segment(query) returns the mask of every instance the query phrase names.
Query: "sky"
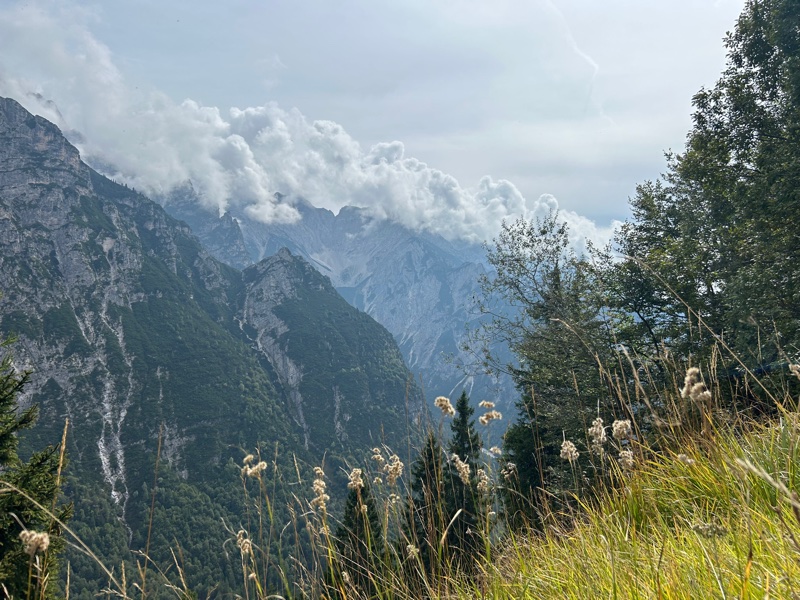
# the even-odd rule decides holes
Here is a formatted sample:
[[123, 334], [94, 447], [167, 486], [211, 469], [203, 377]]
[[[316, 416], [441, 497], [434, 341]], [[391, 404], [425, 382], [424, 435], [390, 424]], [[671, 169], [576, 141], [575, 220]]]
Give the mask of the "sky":
[[56, 121], [93, 166], [156, 197], [189, 180], [210, 210], [236, 209], [263, 221], [291, 221], [299, 217], [289, 200], [275, 202], [274, 191], [299, 197], [335, 211], [347, 203], [367, 207], [376, 215], [456, 239], [482, 241], [495, 236], [503, 220], [537, 216], [556, 206], [579, 237], [603, 240], [628, 213], [628, 200], [638, 183], [658, 177], [665, 167], [664, 151], [681, 150], [691, 125], [691, 98], [702, 86], [712, 86], [724, 67], [723, 35], [733, 28], [745, 0], [359, 0], [127, 0], [115, 2], [64, 0], [0, 1], [0, 95], [14, 97], [28, 109]]

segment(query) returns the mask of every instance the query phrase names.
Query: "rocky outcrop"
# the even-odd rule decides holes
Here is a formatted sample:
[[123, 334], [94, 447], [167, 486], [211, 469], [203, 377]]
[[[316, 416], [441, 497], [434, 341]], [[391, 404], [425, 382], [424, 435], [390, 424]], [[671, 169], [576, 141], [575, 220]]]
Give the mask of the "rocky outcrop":
[[[350, 445], [365, 447], [383, 443], [398, 444], [407, 433], [406, 421], [421, 416], [423, 406], [421, 395], [404, 364], [402, 357], [391, 335], [364, 313], [352, 307], [338, 294], [328, 278], [323, 276], [301, 258], [294, 256], [285, 248], [243, 271], [245, 290], [240, 322], [243, 331], [250, 335], [254, 346], [273, 367], [288, 398], [293, 418], [302, 429], [306, 448], [341, 448]], [[408, 390], [403, 402], [398, 404], [392, 391], [404, 386]]]

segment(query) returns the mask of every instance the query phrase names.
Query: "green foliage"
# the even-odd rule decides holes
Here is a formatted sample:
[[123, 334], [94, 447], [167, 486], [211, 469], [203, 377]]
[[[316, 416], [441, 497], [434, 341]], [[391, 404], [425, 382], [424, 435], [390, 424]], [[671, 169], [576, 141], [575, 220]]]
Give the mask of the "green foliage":
[[[475, 430], [475, 424], [473, 419], [474, 409], [470, 404], [468, 395], [463, 391], [455, 406], [456, 413], [451, 424], [451, 435], [447, 447], [448, 459], [444, 474], [445, 502], [445, 513], [449, 523], [447, 539], [454, 563], [460, 570], [473, 571], [476, 565], [476, 560], [483, 550], [483, 540], [480, 533], [483, 528], [481, 514], [485, 500], [478, 488], [478, 471], [481, 452], [483, 446], [479, 435]], [[455, 456], [469, 469], [466, 475], [467, 483], [459, 472]]]
[[383, 569], [386, 550], [383, 530], [376, 502], [369, 483], [364, 480], [363, 487], [352, 486], [348, 494], [343, 517], [336, 531], [337, 563], [336, 573], [343, 579], [338, 585], [352, 586], [361, 594], [370, 597], [376, 593], [376, 582], [380, 579]]
[[[487, 339], [507, 342], [516, 359], [516, 364], [502, 364], [498, 358], [487, 354], [487, 366], [510, 371], [520, 391], [517, 421], [509, 427], [504, 438], [504, 464], [514, 464], [515, 473], [503, 487], [507, 512], [511, 520], [539, 524], [543, 487], [555, 491], [575, 488], [574, 470], [559, 457], [563, 436], [574, 437], [582, 434], [597, 411], [608, 412], [620, 409], [611, 403], [612, 378], [625, 366], [618, 364], [616, 329], [626, 322], [625, 316], [609, 307], [597, 268], [585, 258], [577, 256], [570, 246], [567, 228], [552, 211], [547, 217], [532, 222], [520, 220], [505, 226], [487, 254], [495, 273], [483, 279], [483, 312], [494, 315], [479, 333]], [[507, 312], [496, 311], [493, 305], [499, 298], [513, 309]]]
[[794, 490], [800, 483], [798, 475], [797, 415], [793, 415], [779, 424], [755, 428], [746, 434], [718, 430], [706, 438], [683, 442], [677, 453], [669, 452], [638, 465], [635, 473], [625, 477], [624, 489], [608, 489], [576, 519], [563, 526], [554, 526], [532, 538], [512, 534], [501, 555], [489, 569], [490, 575], [481, 593], [494, 599], [583, 598], [790, 598], [796, 591], [800, 551], [797, 541], [800, 530]]
[[[29, 373], [18, 374], [13, 365], [9, 347], [11, 340], [5, 339], [0, 344], [3, 355], [0, 361], [0, 580], [4, 594], [20, 598], [29, 596], [33, 592], [36, 598], [55, 598], [57, 591], [58, 560], [63, 548], [62, 525], [70, 516], [71, 506], [57, 503], [60, 490], [60, 474], [65, 462], [57, 447], [51, 446], [35, 453], [26, 461], [21, 460], [18, 454], [18, 433], [34, 425], [38, 412], [36, 405], [18, 412], [17, 401], [29, 379]], [[34, 541], [24, 540], [20, 537], [32, 534], [46, 536], [48, 544], [44, 546]]]
[[[299, 388], [301, 395], [313, 403], [317, 410], [306, 412], [305, 418], [311, 430], [319, 433], [310, 441], [318, 452], [330, 449], [336, 452], [345, 447], [365, 449], [383, 443], [398, 447], [406, 435], [407, 406], [419, 393], [417, 386], [409, 380], [409, 373], [392, 336], [369, 316], [346, 303], [325, 278], [304, 261], [288, 256], [292, 275], [303, 282], [296, 287], [297, 296], [283, 301], [272, 310], [288, 329], [278, 337], [279, 344], [286, 349], [286, 355], [303, 368], [303, 376]], [[339, 419], [347, 418], [346, 439], [330, 426], [330, 416], [339, 414]]]
[[[671, 156], [664, 180], [642, 184], [631, 201], [633, 217], [620, 231], [617, 241], [621, 251], [631, 257], [618, 267], [625, 283], [619, 288], [620, 304], [636, 312], [658, 342], [667, 341], [672, 352], [696, 362], [708, 359], [720, 339], [752, 369], [783, 360], [782, 351], [796, 352], [800, 346], [800, 279], [792, 267], [800, 257], [794, 224], [800, 205], [800, 64], [797, 57], [797, 29], [800, 13], [795, 2], [784, 0], [748, 1], [733, 33], [727, 36], [728, 64], [715, 86], [695, 94], [693, 122], [684, 154]], [[731, 354], [725, 355], [726, 368], [734, 366]]]
[[[582, 451], [577, 461], [561, 460], [560, 447], [564, 439], [580, 442], [594, 417], [631, 419], [638, 425], [637, 436], [647, 436], [657, 444], [669, 430], [700, 422], [706, 430], [716, 409], [719, 415], [774, 413], [776, 402], [786, 401], [786, 367], [800, 352], [800, 281], [793, 266], [800, 258], [794, 222], [800, 208], [800, 62], [797, 57], [799, 10], [791, 0], [749, 1], [726, 43], [729, 64], [715, 86], [694, 96], [694, 123], [683, 155], [668, 155], [668, 171], [660, 180], [641, 184], [631, 202], [633, 218], [618, 231], [615, 249], [590, 249], [590, 257], [577, 256], [570, 250], [568, 232], [554, 214], [535, 222], [519, 221], [505, 226], [487, 254], [495, 273], [485, 278], [483, 312], [493, 317], [482, 331], [488, 341], [506, 341], [516, 360], [510, 364], [486, 353], [486, 366], [511, 372], [520, 390], [519, 417], [505, 435], [504, 462], [517, 468], [504, 489], [509, 517], [542, 526], [541, 514], [567, 509], [572, 494], [582, 494], [603, 475], [588, 452]], [[715, 406], [690, 406], [675, 390], [688, 366], [702, 366], [708, 373], [725, 375], [715, 394]], [[753, 385], [761, 386], [766, 393], [753, 394]], [[499, 300], [512, 307], [502, 311]]]
[[[434, 430], [429, 430], [420, 454], [412, 466], [406, 520], [404, 527], [404, 538], [416, 550], [410, 554], [417, 555], [408, 563], [412, 573], [435, 578], [441, 576], [449, 563], [448, 550], [443, 538], [448, 524], [444, 485], [444, 455]], [[400, 549], [401, 554], [409, 554], [408, 550]]]

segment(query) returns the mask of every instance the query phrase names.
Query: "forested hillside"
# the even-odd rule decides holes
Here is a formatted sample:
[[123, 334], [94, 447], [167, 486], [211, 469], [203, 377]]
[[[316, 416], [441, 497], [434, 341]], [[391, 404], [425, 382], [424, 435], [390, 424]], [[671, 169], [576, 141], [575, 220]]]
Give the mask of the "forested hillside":
[[[19, 401], [23, 407], [39, 405], [39, 423], [23, 440], [23, 453], [58, 442], [68, 420], [65, 496], [75, 503], [74, 529], [114, 566], [133, 559], [131, 552], [147, 549], [159, 569], [173, 563], [171, 548], [180, 543], [182, 560], [197, 589], [230, 589], [237, 571], [220, 549], [243, 517], [245, 504], [237, 485], [243, 457], [259, 448], [272, 459], [271, 481], [287, 475], [308, 489], [310, 468], [324, 462], [334, 483], [344, 487], [343, 467], [377, 444], [407, 444], [407, 424], [423, 411], [420, 394], [391, 336], [368, 316], [347, 305], [324, 277], [285, 251], [241, 273], [218, 262], [203, 249], [185, 225], [168, 216], [158, 204], [91, 171], [54, 125], [30, 114], [12, 99], [1, 99], [0, 108], [0, 329], [18, 340], [7, 347], [17, 368], [32, 371]], [[72, 596], [90, 597], [106, 584], [93, 559], [70, 553]], [[285, 516], [292, 490], [279, 487], [278, 513]]]
[[[598, 472], [587, 431], [594, 418], [629, 420], [636, 425], [636, 439], [660, 438], [674, 427], [698, 427], [706, 433], [712, 425], [748, 417], [777, 416], [776, 403], [792, 380], [787, 367], [800, 359], [800, 279], [794, 266], [800, 256], [797, 218], [800, 208], [800, 67], [798, 60], [800, 7], [794, 1], [749, 2], [726, 42], [728, 65], [715, 86], [694, 95], [693, 125], [683, 152], [668, 155], [664, 177], [640, 184], [630, 202], [633, 215], [617, 233], [613, 245], [579, 257], [568, 246], [567, 231], [555, 217], [534, 223], [520, 221], [507, 226], [490, 249], [489, 258], [498, 275], [484, 279], [485, 311], [491, 312], [493, 298], [504, 297], [520, 309], [514, 317], [497, 319], [481, 334], [509, 339], [518, 361], [509, 366], [521, 391], [520, 418], [505, 436], [504, 459], [519, 468], [519, 490], [512, 495], [530, 517], [537, 513], [537, 489], [557, 490], [575, 486], [572, 470], [559, 456], [563, 439], [586, 440], [579, 462], [586, 486]], [[716, 381], [713, 400], [705, 395], [701, 406], [673, 395], [690, 367], [700, 367], [708, 381]]]

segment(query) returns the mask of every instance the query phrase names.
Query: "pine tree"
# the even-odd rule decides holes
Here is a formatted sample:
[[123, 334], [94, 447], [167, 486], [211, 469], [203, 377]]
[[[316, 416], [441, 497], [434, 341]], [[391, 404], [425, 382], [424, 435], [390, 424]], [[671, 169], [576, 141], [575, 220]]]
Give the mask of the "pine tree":
[[462, 569], [468, 571], [474, 566], [474, 560], [481, 550], [480, 497], [477, 487], [477, 470], [482, 447], [482, 443], [471, 418], [474, 413], [474, 408], [470, 406], [468, 395], [463, 391], [456, 404], [456, 414], [451, 424], [451, 437], [447, 446], [448, 460], [445, 472], [445, 485], [446, 515], [450, 523], [447, 538], [455, 563]]
[[58, 447], [51, 446], [33, 454], [26, 463], [18, 455], [18, 433], [34, 424], [38, 414], [37, 406], [32, 406], [18, 414], [16, 401], [29, 380], [29, 373], [18, 374], [14, 367], [9, 349], [11, 339], [0, 342], [0, 351], [4, 352], [0, 365], [0, 492], [0, 580], [4, 587], [0, 587], [0, 593], [17, 598], [29, 597], [35, 592], [38, 598], [54, 598], [56, 594], [58, 557], [64, 545], [61, 528], [47, 511], [53, 507], [58, 520], [64, 522], [71, 514], [71, 506], [56, 506], [55, 501], [59, 492], [58, 478], [60, 455]]
[[362, 481], [360, 485], [353, 485], [352, 480], [342, 520], [336, 531], [337, 548], [339, 563], [338, 568], [340, 577], [365, 597], [372, 597], [376, 589], [375, 583], [382, 571], [382, 557], [384, 546], [384, 535], [374, 496], [368, 482]]
[[410, 557], [409, 563], [416, 573], [417, 561], [410, 556], [417, 552], [425, 574], [430, 575], [440, 574], [447, 561], [447, 548], [440, 543], [447, 524], [445, 513], [444, 482], [444, 462], [442, 450], [434, 430], [429, 430], [422, 451], [411, 469], [411, 486], [406, 522], [404, 527], [405, 539], [409, 547], [400, 549], [401, 555]]

